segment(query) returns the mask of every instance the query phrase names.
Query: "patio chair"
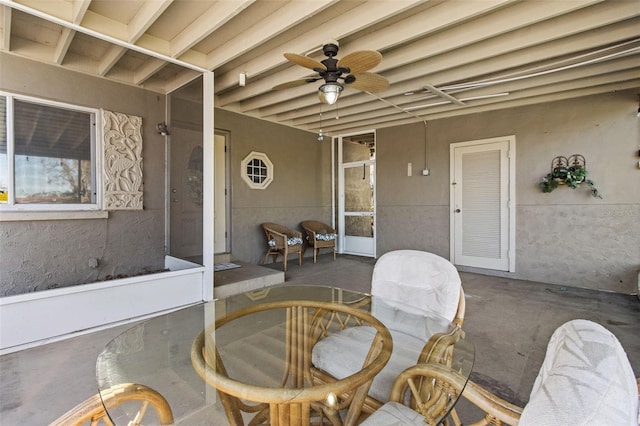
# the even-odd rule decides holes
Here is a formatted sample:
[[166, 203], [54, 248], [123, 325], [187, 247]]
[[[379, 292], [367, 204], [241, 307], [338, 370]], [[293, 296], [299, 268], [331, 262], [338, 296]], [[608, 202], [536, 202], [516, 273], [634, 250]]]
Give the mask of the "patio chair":
[[[444, 258], [428, 252], [412, 250], [400, 250], [387, 253], [380, 257], [374, 266], [371, 292], [374, 297], [370, 312], [390, 330], [394, 343], [394, 349], [388, 364], [373, 380], [364, 410], [369, 413], [378, 408], [389, 399], [391, 388], [398, 375], [405, 369], [432, 356], [434, 348], [443, 348], [447, 340], [452, 343], [464, 320], [465, 304], [460, 277], [454, 265]], [[345, 377], [360, 366], [365, 355], [358, 347], [367, 341], [366, 330], [352, 330], [350, 336], [344, 336], [340, 333], [334, 333], [316, 344], [312, 350], [313, 376], [317, 382], [326, 382]], [[453, 322], [451, 331], [435, 335], [424, 329], [422, 337], [413, 333], [412, 324], [425, 324], [424, 316], [436, 314]]]
[[314, 263], [316, 263], [317, 255], [321, 249], [332, 249], [333, 253], [333, 259], [336, 260], [336, 245], [337, 231], [333, 228], [321, 222], [309, 220], [301, 222], [302, 228], [306, 231], [308, 244], [313, 250], [313, 255]]
[[133, 401], [141, 401], [141, 407], [133, 421], [127, 423], [131, 426], [140, 426], [149, 404], [155, 409], [158, 425], [170, 425], [174, 424], [173, 414], [167, 401], [160, 393], [144, 385], [128, 383], [117, 385], [91, 397], [76, 406], [50, 424], [49, 426], [78, 426], [88, 422], [92, 425], [97, 425], [101, 422], [106, 425], [114, 426], [104, 407], [116, 407], [126, 402]]
[[273, 256], [273, 262], [275, 263], [279, 254], [282, 254], [284, 259], [283, 261], [284, 273], [287, 269], [287, 262], [289, 254], [298, 254], [299, 265], [302, 265], [303, 245], [302, 233], [279, 224], [271, 223], [263, 223], [262, 226], [265, 234], [267, 246], [267, 251], [262, 263], [263, 265], [267, 262], [269, 255]]
[[[444, 413], [438, 412], [441, 405], [421, 398], [411, 391], [410, 382], [418, 386], [428, 386], [429, 390], [438, 389], [432, 395], [443, 393], [445, 398], [457, 398], [461, 391], [463, 397], [485, 412], [485, 417], [473, 425], [570, 425], [638, 425], [638, 381], [635, 376], [625, 352], [617, 338], [603, 326], [588, 320], [572, 320], [559, 327], [553, 334], [548, 344], [545, 358], [533, 386], [528, 403], [521, 408], [499, 398], [472, 381], [465, 384], [464, 378], [454, 371], [437, 364], [416, 365], [404, 371], [398, 378], [393, 387], [389, 402], [365, 420], [362, 426], [423, 425], [431, 419], [441, 417]], [[451, 419], [453, 424], [461, 425], [457, 416]], [[410, 405], [406, 404], [408, 392], [411, 392]]]

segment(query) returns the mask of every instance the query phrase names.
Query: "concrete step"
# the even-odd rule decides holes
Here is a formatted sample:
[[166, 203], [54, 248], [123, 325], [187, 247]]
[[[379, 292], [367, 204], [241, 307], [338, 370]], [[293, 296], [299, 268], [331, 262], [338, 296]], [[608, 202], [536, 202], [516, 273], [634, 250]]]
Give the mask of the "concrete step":
[[285, 272], [279, 271], [261, 266], [238, 261], [231, 262], [241, 267], [214, 272], [214, 298], [222, 298], [243, 292], [252, 291], [275, 285], [284, 283], [285, 279]]

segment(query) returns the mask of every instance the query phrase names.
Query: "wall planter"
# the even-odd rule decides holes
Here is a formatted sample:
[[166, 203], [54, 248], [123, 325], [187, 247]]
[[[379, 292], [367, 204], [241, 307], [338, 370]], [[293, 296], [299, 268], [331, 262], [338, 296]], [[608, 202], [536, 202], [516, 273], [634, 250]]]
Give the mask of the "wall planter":
[[593, 181], [587, 178], [586, 162], [583, 156], [579, 154], [574, 154], [568, 158], [560, 156], [556, 157], [552, 160], [551, 172], [546, 175], [538, 185], [544, 193], [549, 193], [561, 185], [565, 185], [570, 188], [574, 189], [579, 188], [582, 183], [589, 185], [592, 196], [598, 198], [602, 198]]
[[70, 337], [95, 330], [138, 320], [202, 301], [204, 289], [203, 285], [204, 267], [168, 256], [165, 259], [165, 266], [169, 271], [151, 274], [16, 295], [0, 298], [0, 354], [7, 353]]

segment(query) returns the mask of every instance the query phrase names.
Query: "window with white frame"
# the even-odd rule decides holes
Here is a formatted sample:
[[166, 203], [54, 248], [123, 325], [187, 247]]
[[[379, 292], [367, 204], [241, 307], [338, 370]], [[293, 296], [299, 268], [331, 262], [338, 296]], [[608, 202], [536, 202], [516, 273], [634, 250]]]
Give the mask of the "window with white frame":
[[96, 118], [99, 110], [85, 108], [0, 92], [0, 210], [44, 211], [67, 210], [98, 210], [96, 172]]
[[252, 151], [242, 161], [241, 171], [242, 177], [249, 186], [253, 189], [266, 189], [273, 180], [273, 165], [266, 154], [258, 152]]

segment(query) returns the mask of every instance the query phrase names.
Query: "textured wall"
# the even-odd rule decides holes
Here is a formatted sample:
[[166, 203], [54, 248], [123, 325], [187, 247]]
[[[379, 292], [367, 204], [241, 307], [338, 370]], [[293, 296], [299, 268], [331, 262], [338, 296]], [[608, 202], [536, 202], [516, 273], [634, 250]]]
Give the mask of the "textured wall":
[[[516, 273], [496, 273], [504, 276], [556, 284], [627, 293], [637, 293], [637, 279], [640, 266], [640, 170], [637, 165], [640, 139], [640, 121], [637, 117], [637, 95], [633, 90], [608, 94], [439, 120], [428, 123], [428, 152], [430, 177], [419, 176], [419, 170], [424, 167], [425, 143], [425, 129], [422, 123], [378, 130], [377, 186], [378, 214], [378, 255], [399, 248], [424, 248], [449, 258], [449, 147], [451, 143], [483, 139], [514, 134], [516, 139]], [[585, 187], [574, 190], [562, 186], [549, 194], [542, 193], [536, 184], [549, 171], [552, 158], [559, 155], [568, 156], [576, 152], [585, 156], [589, 175], [603, 195], [603, 200], [592, 198]], [[413, 162], [414, 176], [407, 177], [407, 162]]]
[[[438, 120], [428, 124], [428, 177], [420, 176], [425, 156], [425, 127], [420, 123], [377, 130], [377, 209], [378, 255], [397, 248], [421, 248], [449, 257], [449, 144], [507, 135], [516, 136], [516, 273], [506, 275], [522, 279], [627, 293], [635, 293], [640, 262], [640, 171], [637, 166], [640, 131], [635, 90]], [[154, 124], [163, 120], [165, 98], [154, 93], [92, 78], [0, 53], [0, 89], [142, 116], [144, 141], [145, 210], [141, 212], [111, 212], [108, 220], [69, 220], [34, 222], [0, 222], [0, 296], [39, 289], [90, 282], [110, 274], [126, 274], [162, 267], [164, 239], [164, 138], [155, 133]], [[265, 252], [260, 223], [270, 221], [297, 228], [304, 219], [331, 220], [331, 162], [329, 141], [318, 143], [314, 134], [216, 109], [216, 128], [230, 132], [232, 225], [232, 258], [257, 263]], [[536, 185], [548, 171], [552, 157], [580, 153], [587, 158], [587, 168], [605, 199], [592, 199], [586, 190], [560, 188], [550, 194], [542, 194]], [[265, 190], [252, 190], [240, 179], [239, 162], [252, 150], [265, 152], [274, 164], [274, 182]], [[88, 258], [100, 258], [100, 269], [90, 269]], [[413, 164], [414, 176], [406, 176], [408, 162]]]
[[[105, 109], [143, 117], [143, 125], [144, 211], [128, 212], [109, 212], [109, 219], [18, 222], [0, 222], [0, 296], [86, 283], [102, 279], [109, 275], [137, 273], [164, 268], [164, 139], [155, 132], [155, 124], [164, 120], [165, 98], [158, 94], [68, 71], [0, 53], [0, 89], [16, 93], [36, 96], [83, 106]], [[94, 269], [89, 266], [89, 258], [98, 258], [99, 266]]]
[[[274, 222], [302, 231], [299, 225], [302, 220], [318, 220], [331, 224], [331, 154], [329, 141], [318, 142], [314, 134], [216, 109], [215, 116], [216, 128], [230, 132], [232, 229], [232, 258], [253, 263], [259, 263], [263, 257], [266, 250], [265, 239], [260, 224], [264, 222]], [[240, 162], [252, 151], [265, 152], [274, 166], [274, 181], [264, 190], [251, 189], [242, 179], [240, 173]]]

